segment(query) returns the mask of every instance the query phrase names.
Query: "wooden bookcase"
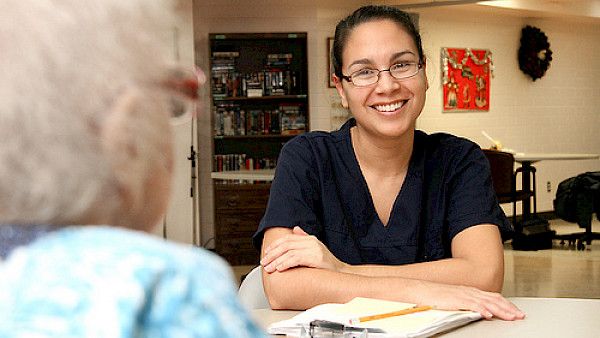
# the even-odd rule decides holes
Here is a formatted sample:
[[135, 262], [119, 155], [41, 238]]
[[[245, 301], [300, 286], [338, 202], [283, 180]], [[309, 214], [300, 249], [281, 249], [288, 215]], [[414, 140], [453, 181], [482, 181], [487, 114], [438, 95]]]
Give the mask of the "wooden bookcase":
[[[253, 247], [251, 238], [264, 214], [269, 195], [270, 181], [281, 148], [290, 138], [308, 130], [309, 117], [308, 90], [307, 33], [230, 33], [210, 35], [212, 121], [213, 125], [213, 173], [215, 210], [215, 251], [233, 265], [251, 265], [259, 263], [259, 252]], [[222, 179], [223, 175], [232, 174], [236, 178]]]

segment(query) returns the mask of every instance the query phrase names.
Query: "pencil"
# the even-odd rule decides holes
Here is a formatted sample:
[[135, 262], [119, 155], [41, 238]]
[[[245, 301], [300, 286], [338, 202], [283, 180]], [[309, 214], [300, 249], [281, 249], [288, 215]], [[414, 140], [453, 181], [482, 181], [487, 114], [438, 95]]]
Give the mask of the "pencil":
[[429, 306], [422, 306], [416, 307], [415, 307], [397, 311], [387, 313], [368, 316], [351, 319], [350, 322], [352, 324], [381, 319], [413, 313], [430, 310], [432, 308]]

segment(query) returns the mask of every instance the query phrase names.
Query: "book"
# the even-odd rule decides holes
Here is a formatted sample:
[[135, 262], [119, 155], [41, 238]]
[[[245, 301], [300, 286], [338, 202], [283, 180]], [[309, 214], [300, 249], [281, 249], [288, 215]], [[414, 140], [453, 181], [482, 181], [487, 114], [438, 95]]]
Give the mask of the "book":
[[301, 109], [303, 109], [301, 104], [297, 104], [289, 103], [285, 104], [283, 103], [279, 106], [281, 113], [281, 135], [296, 135], [302, 133], [306, 131], [306, 113]]
[[397, 302], [358, 297], [347, 303], [343, 304], [328, 303], [316, 306], [301, 313], [290, 319], [271, 324], [266, 331], [270, 334], [283, 334], [300, 336], [302, 332], [309, 332], [310, 323], [315, 321], [341, 324], [348, 331], [358, 332], [364, 330], [361, 337], [428, 337], [464, 325], [482, 318], [480, 314], [470, 311], [453, 311], [432, 309], [408, 314], [361, 322], [356, 322], [357, 318], [382, 314], [413, 308], [415, 304]]

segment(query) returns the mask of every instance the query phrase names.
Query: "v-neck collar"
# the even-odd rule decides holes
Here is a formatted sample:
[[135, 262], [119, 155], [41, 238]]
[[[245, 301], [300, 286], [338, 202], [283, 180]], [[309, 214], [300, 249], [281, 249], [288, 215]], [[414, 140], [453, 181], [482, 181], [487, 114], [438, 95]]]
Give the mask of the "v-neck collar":
[[376, 223], [384, 229], [394, 225], [394, 220], [398, 219], [397, 214], [402, 206], [404, 200], [415, 198], [420, 200], [420, 196], [422, 184], [424, 163], [424, 157], [420, 149], [422, 146], [417, 139], [420, 131], [415, 131], [415, 140], [413, 144], [413, 151], [410, 158], [406, 176], [401, 188], [395, 199], [388, 221], [388, 225], [384, 225], [376, 211], [371, 194], [357, 159], [352, 142], [350, 129], [357, 124], [355, 119], [351, 118], [341, 127], [342, 136], [345, 141], [344, 147], [352, 161], [350, 167], [352, 176], [355, 181], [357, 187], [361, 187], [360, 191], [368, 202], [366, 207], [368, 207], [368, 215], [367, 220], [369, 225]]

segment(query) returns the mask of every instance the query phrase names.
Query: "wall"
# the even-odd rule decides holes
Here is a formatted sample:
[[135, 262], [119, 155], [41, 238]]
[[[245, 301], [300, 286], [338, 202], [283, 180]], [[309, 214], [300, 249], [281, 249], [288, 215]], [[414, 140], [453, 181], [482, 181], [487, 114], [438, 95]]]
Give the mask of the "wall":
[[[190, 196], [191, 178], [191, 165], [187, 158], [190, 153], [190, 146], [193, 142], [190, 132], [191, 122], [184, 125], [173, 127], [174, 153], [174, 170], [170, 203], [162, 226], [153, 229], [153, 234], [176, 241], [190, 244], [194, 243], [193, 236], [193, 201]], [[182, 2], [182, 6], [187, 6], [182, 10], [187, 13], [182, 19], [177, 28], [173, 27], [172, 34], [172, 61], [191, 68], [194, 64], [192, 4]], [[163, 137], [161, 134], [155, 137]]]
[[[482, 130], [502, 141], [503, 146], [521, 152], [537, 152], [600, 153], [600, 138], [596, 135], [600, 127], [600, 97], [597, 93], [600, 73], [600, 20], [584, 22], [575, 18], [541, 18], [533, 19], [511, 16], [502, 12], [487, 10], [466, 12], [458, 6], [419, 10], [422, 35], [425, 50], [428, 55], [427, 73], [431, 84], [426, 105], [417, 127], [429, 132], [444, 131], [469, 138], [484, 147], [490, 147], [490, 142], [481, 134]], [[489, 112], [467, 113], [442, 113], [442, 98], [440, 52], [442, 47], [467, 47], [489, 49], [493, 52], [494, 76], [491, 82], [491, 106]], [[548, 36], [553, 54], [551, 66], [544, 77], [534, 82], [518, 69], [517, 53], [522, 28], [529, 24], [540, 28]], [[552, 201], [559, 181], [585, 171], [600, 170], [600, 160], [582, 160], [578, 161], [543, 161], [535, 164], [537, 171], [538, 211], [553, 211]], [[551, 192], [546, 192], [546, 184], [551, 181]], [[506, 213], [512, 213], [511, 207], [507, 205]]]
[[[430, 82], [427, 102], [417, 127], [428, 132], [444, 131], [469, 138], [484, 147], [489, 147], [489, 141], [482, 136], [481, 129], [501, 140], [505, 146], [523, 152], [555, 152], [600, 153], [600, 140], [594, 132], [600, 128], [600, 96], [596, 95], [600, 72], [600, 21], [587, 21], [565, 18], [525, 19], [500, 10], [489, 9], [465, 14], [463, 6], [418, 9], [425, 48], [428, 58], [427, 72]], [[335, 24], [355, 8], [373, 1], [313, 0], [222, 0], [217, 3], [206, 0], [194, 0], [194, 35], [197, 64], [208, 70], [208, 33], [249, 32], [283, 32], [300, 31], [308, 33], [310, 114], [312, 130], [332, 130], [341, 122], [333, 115], [340, 108], [336, 90], [327, 87], [327, 37], [333, 37]], [[442, 47], [467, 47], [491, 49], [496, 72], [491, 85], [491, 107], [489, 112], [469, 113], [442, 113], [440, 51]], [[526, 24], [536, 25], [548, 35], [555, 56], [550, 69], [543, 79], [532, 82], [519, 70], [516, 56], [521, 30]], [[205, 117], [200, 117], [198, 130], [199, 140], [202, 244], [213, 248], [213, 192], [210, 177], [211, 166], [210, 111], [208, 93], [205, 89], [204, 103]], [[561, 180], [585, 171], [600, 170], [600, 161], [595, 160], [579, 161], [542, 161], [537, 164], [538, 211], [552, 211], [552, 201], [557, 185]], [[551, 181], [551, 193], [546, 192], [546, 181]], [[509, 206], [506, 213], [512, 214]]]

